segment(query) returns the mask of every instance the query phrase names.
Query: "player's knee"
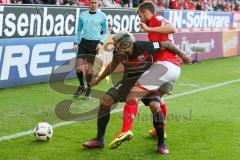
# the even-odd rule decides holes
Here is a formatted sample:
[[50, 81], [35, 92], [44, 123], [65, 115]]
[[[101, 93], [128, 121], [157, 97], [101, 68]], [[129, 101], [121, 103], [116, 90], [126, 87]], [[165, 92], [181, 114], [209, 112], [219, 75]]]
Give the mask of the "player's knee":
[[163, 115], [161, 111], [157, 112], [154, 112], [153, 115], [153, 122], [164, 122], [164, 120]]
[[157, 112], [161, 111], [160, 104], [159, 102], [150, 102], [149, 105], [150, 108], [153, 113], [157, 113]]
[[111, 106], [113, 102], [113, 101], [110, 96], [106, 95], [104, 95], [100, 100], [100, 105], [102, 106], [111, 107]]
[[135, 93], [131, 93], [129, 94], [128, 95], [126, 100], [128, 103], [128, 101], [132, 102], [137, 101], [138, 103], [139, 99], [136, 95]]
[[76, 67], [76, 71], [77, 73], [82, 72], [81, 67]]
[[87, 65], [80, 65], [76, 67], [76, 72], [79, 72], [77, 73], [84, 71], [86, 72], [87, 70]]

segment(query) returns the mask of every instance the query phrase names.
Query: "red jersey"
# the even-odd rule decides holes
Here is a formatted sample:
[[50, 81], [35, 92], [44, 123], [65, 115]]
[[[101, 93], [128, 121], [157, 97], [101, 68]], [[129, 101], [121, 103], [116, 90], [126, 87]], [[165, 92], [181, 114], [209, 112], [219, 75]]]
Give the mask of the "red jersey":
[[[181, 65], [180, 64], [178, 57], [175, 53], [173, 53], [170, 51], [166, 50], [162, 50], [157, 54], [153, 55], [153, 58], [154, 62], [161, 61], [168, 61], [177, 65]], [[171, 41], [173, 44], [174, 42], [172, 34], [162, 34], [154, 32], [148, 32], [148, 35], [149, 41]], [[157, 27], [162, 26], [168, 23], [170, 23], [160, 15], [155, 15], [151, 17], [151, 18], [147, 24], [147, 26], [152, 27]]]

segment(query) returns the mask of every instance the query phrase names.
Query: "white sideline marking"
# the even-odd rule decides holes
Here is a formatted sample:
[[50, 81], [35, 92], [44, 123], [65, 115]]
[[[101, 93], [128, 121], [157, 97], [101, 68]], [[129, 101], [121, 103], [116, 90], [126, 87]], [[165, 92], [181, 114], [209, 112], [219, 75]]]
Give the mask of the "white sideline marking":
[[203, 87], [193, 90], [177, 94], [172, 96], [168, 96], [168, 97], [162, 99], [171, 99], [187, 95], [192, 94], [194, 93], [203, 91], [212, 89], [223, 86], [228, 85], [234, 83], [240, 82], [240, 79], [235, 79], [237, 80], [225, 81], [227, 82], [218, 83], [214, 85], [210, 85], [205, 87]]
[[200, 87], [200, 85], [191, 83], [179, 83], [176, 85], [187, 86], [196, 87]]
[[[171, 96], [164, 98], [165, 100], [177, 98], [179, 97], [188, 95], [199, 92], [216, 88], [227, 85], [234, 83], [240, 82], [240, 79], [236, 79], [236, 80], [227, 81], [225, 82], [219, 83], [212, 85], [211, 85], [197, 89], [181, 93]], [[31, 134], [33, 134], [33, 130], [28, 130], [19, 133], [7, 136], [4, 136], [0, 137], [0, 142], [3, 141], [14, 139], [20, 137]], [[69, 121], [67, 122], [63, 122], [57, 123], [53, 125], [52, 124], [53, 128], [69, 125], [79, 122], [77, 121]], [[112, 112], [112, 113], [116, 113], [121, 111], [124, 109], [120, 108], [122, 109], [117, 109], [113, 111]]]

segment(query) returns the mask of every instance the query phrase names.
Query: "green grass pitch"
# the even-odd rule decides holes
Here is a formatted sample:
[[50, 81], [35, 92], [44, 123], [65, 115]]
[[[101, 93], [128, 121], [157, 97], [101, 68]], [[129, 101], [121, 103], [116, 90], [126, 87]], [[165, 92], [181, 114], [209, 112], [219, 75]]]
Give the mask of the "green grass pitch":
[[[168, 139], [165, 141], [171, 153], [166, 156], [159, 155], [156, 151], [156, 140], [148, 136], [148, 130], [152, 128], [151, 114], [148, 108], [141, 105], [133, 129], [134, 137], [131, 141], [123, 143], [120, 147], [114, 150], [109, 150], [108, 145], [113, 138], [113, 134], [119, 131], [121, 127], [121, 112], [111, 114], [110, 122], [107, 129], [104, 149], [94, 149], [88, 150], [83, 148], [82, 144], [87, 140], [96, 136], [96, 119], [80, 122], [65, 126], [55, 128], [53, 138], [48, 142], [41, 142], [35, 141], [34, 135], [28, 135], [14, 139], [4, 141], [0, 141], [0, 160], [111, 160], [122, 160], [126, 159], [147, 160], [159, 159], [178, 160], [240, 160], [240, 153], [240, 82], [228, 83], [230, 81], [240, 79], [240, 57], [232, 57], [206, 61], [189, 66], [183, 66], [181, 77], [177, 83], [172, 97], [165, 100], [168, 106], [168, 120], [167, 124], [168, 132]], [[51, 89], [47, 83], [41, 84], [18, 87], [0, 90], [0, 137], [16, 134], [28, 130], [33, 129], [37, 122], [43, 121], [53, 124], [64, 122], [54, 115], [55, 105], [63, 99], [73, 100], [72, 96], [59, 93]], [[80, 98], [75, 100], [70, 110], [74, 113], [81, 113], [95, 107], [98, 103], [98, 99], [86, 100]], [[97, 88], [105, 90], [111, 86], [101, 83]], [[67, 83], [73, 84], [77, 84], [77, 79], [67, 80]], [[212, 88], [206, 86], [212, 86], [223, 82], [227, 82], [223, 85]], [[205, 90], [197, 92], [189, 92], [206, 87]], [[181, 93], [188, 93], [188, 94], [180, 96]], [[118, 108], [122, 108], [122, 104], [119, 104]]]

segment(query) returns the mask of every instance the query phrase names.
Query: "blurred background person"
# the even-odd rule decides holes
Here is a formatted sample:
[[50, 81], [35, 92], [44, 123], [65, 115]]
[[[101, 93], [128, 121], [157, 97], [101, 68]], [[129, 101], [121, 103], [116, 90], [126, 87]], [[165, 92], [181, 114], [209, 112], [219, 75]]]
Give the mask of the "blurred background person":
[[212, 1], [211, 0], [207, 0], [207, 2], [205, 2], [205, 11], [214, 11], [212, 4]]

